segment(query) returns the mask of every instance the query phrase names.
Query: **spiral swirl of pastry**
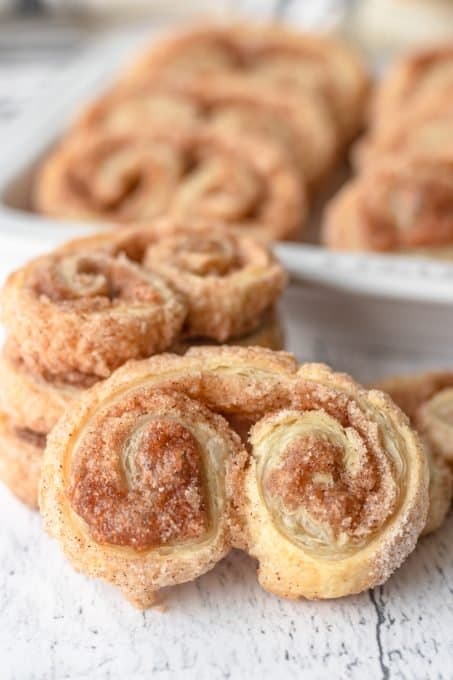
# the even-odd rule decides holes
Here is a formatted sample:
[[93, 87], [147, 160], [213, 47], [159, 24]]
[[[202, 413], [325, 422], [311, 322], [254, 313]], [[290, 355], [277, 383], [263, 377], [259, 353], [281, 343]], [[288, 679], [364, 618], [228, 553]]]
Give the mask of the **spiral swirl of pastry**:
[[360, 177], [351, 182], [334, 197], [327, 207], [323, 229], [323, 241], [329, 247], [335, 249], [388, 251], [436, 247], [453, 243], [453, 178], [451, 162], [439, 158], [400, 156], [388, 154], [367, 165]]
[[[428, 475], [418, 441], [401, 412], [380, 393], [361, 390], [350, 379], [332, 373], [325, 367], [307, 365], [300, 369], [292, 356], [257, 348], [205, 347], [192, 349], [184, 356], [164, 355], [128, 364], [87, 392], [59, 422], [48, 440], [42, 474], [40, 505], [47, 528], [61, 543], [66, 554], [78, 569], [116, 584], [140, 606], [148, 606], [158, 588], [194, 578], [214, 564], [233, 545], [246, 548], [260, 560], [260, 580], [267, 589], [289, 596], [329, 597], [355, 592], [379, 583], [393, 571], [413, 548], [426, 518]], [[250, 440], [254, 462], [246, 469], [246, 450], [221, 415], [245, 437], [247, 429], [255, 423]], [[320, 449], [320, 460], [309, 458]]]
[[368, 81], [364, 68], [358, 57], [344, 45], [334, 39], [293, 32], [282, 27], [272, 26], [254, 26], [245, 24], [225, 27], [215, 26], [206, 26], [178, 35], [172, 39], [163, 41], [154, 46], [135, 63], [123, 76], [124, 83], [145, 84], [158, 80], [168, 82], [186, 82], [196, 76], [221, 79], [233, 74], [247, 74], [263, 86], [283, 92], [311, 92], [323, 97], [337, 120], [340, 130], [345, 137], [349, 137], [356, 132], [361, 116], [361, 111]]
[[94, 219], [113, 222], [142, 224], [154, 217], [165, 213], [181, 219], [196, 218], [211, 223], [215, 221], [235, 224], [238, 228], [270, 238], [289, 238], [294, 237], [303, 222], [306, 209], [305, 192], [292, 163], [280, 149], [264, 140], [225, 137], [214, 130], [182, 131], [162, 130], [146, 133], [115, 134], [103, 130], [71, 136], [47, 159], [38, 176], [35, 188], [35, 204], [41, 212], [54, 216], [75, 219]]
[[291, 358], [264, 350], [225, 347], [190, 350], [186, 356], [162, 355], [140, 362], [131, 362], [84, 394], [77, 404], [64, 415], [50, 435], [43, 465], [40, 505], [47, 528], [60, 540], [68, 557], [80, 570], [114, 583], [140, 606], [149, 606], [158, 588], [194, 578], [213, 566], [231, 546], [237, 522], [233, 517], [246, 456], [239, 438], [218, 413], [233, 413], [242, 408], [254, 413], [288, 398], [287, 378], [296, 371]]
[[80, 117], [76, 124], [76, 130], [102, 129], [117, 133], [133, 133], [138, 129], [167, 129], [171, 126], [177, 126], [181, 129], [193, 130], [202, 125], [209, 125], [223, 135], [246, 136], [275, 143], [292, 160], [300, 172], [301, 178], [312, 186], [326, 175], [333, 163], [337, 142], [332, 119], [323, 100], [314, 93], [301, 92], [294, 95], [277, 96], [268, 88], [263, 89], [255, 80], [245, 75], [224, 75], [219, 82], [217, 78], [196, 77], [184, 83], [171, 83], [164, 86], [158, 82], [139, 87], [117, 87], [95, 102]]
[[398, 567], [413, 548], [426, 520], [428, 476], [427, 467], [418, 439], [409, 426], [405, 417], [384, 394], [376, 391], [366, 392], [349, 378], [331, 372], [324, 366], [307, 365], [300, 368], [294, 394], [293, 407], [269, 415], [255, 425], [251, 430], [252, 464], [246, 473], [245, 508], [249, 552], [259, 560], [259, 581], [265, 589], [285, 597], [329, 598], [354, 593], [381, 583]]
[[287, 282], [285, 271], [265, 244], [238, 233], [234, 233], [219, 225], [204, 226], [196, 223], [188, 223], [159, 218], [145, 227], [124, 229], [75, 240], [63, 246], [62, 252], [68, 253], [94, 251], [105, 252], [115, 257], [122, 253], [129, 258], [143, 265], [163, 279], [182, 296], [188, 308], [184, 329], [185, 338], [201, 338], [222, 342], [254, 332], [262, 323], [263, 317], [279, 298]]
[[10, 344], [28, 370], [67, 383], [73, 383], [84, 386], [109, 375], [111, 371], [129, 359], [149, 356], [170, 346], [180, 331], [186, 314], [186, 307], [174, 291], [160, 278], [122, 257], [115, 258], [99, 253], [60, 254], [56, 253], [36, 259], [10, 276], [2, 292], [3, 318], [9, 332]]

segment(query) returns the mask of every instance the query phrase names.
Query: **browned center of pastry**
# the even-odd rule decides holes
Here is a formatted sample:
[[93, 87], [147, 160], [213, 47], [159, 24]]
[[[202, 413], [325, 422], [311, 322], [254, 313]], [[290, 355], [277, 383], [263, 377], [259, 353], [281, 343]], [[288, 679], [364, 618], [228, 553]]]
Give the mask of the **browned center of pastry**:
[[[87, 523], [96, 540], [122, 546], [129, 546], [139, 550], [199, 538], [208, 530], [209, 521], [204, 488], [202, 457], [198, 442], [188, 429], [171, 418], [145, 419], [144, 423], [131, 433], [129, 417], [119, 419], [111, 418], [100, 431], [90, 436], [88, 444], [72, 467], [72, 481], [68, 493], [73, 508]], [[97, 454], [101, 448], [106, 453], [102, 457]], [[122, 451], [120, 463], [118, 457], [117, 451]]]
[[336, 538], [342, 533], [354, 534], [362, 522], [365, 503], [370, 493], [374, 491], [379, 484], [378, 474], [368, 455], [364, 452], [362, 461], [358, 462], [357, 469], [344, 466], [343, 449], [326, 439], [322, 439], [315, 435], [306, 435], [292, 442], [283, 453], [281, 466], [272, 471], [266, 481], [268, 494], [281, 501], [288, 512], [295, 512], [301, 505], [316, 520], [329, 526]]
[[38, 297], [43, 296], [54, 302], [68, 304], [84, 310], [102, 309], [115, 302], [158, 304], [161, 300], [159, 293], [140, 271], [127, 262], [101, 255], [76, 255], [61, 258], [49, 259], [33, 271], [29, 286]]
[[179, 269], [201, 276], [224, 276], [238, 269], [241, 263], [234, 239], [225, 235], [221, 238], [209, 237], [206, 232], [205, 238], [188, 235], [164, 239], [161, 243], [149, 249], [147, 255], [147, 262], [170, 263]]

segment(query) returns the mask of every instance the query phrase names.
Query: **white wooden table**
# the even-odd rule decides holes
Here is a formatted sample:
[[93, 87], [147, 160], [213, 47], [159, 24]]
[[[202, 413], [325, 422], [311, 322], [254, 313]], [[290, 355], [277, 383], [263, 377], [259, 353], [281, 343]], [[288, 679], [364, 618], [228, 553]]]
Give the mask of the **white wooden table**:
[[[424, 680], [453, 678], [453, 517], [434, 535], [424, 539], [400, 570], [382, 587], [358, 596], [330, 602], [287, 602], [267, 594], [257, 587], [254, 562], [241, 553], [231, 554], [211, 572], [194, 582], [170, 590], [166, 597], [167, 611], [136, 612], [114, 589], [76, 574], [63, 558], [56, 544], [43, 534], [39, 516], [27, 510], [0, 487], [0, 679], [5, 680], [100, 679], [186, 678], [190, 680], [298, 678], [305, 680], [331, 678]], [[288, 345], [303, 360], [325, 361], [365, 381], [393, 372], [453, 365], [453, 310], [445, 307], [361, 298], [318, 289], [292, 288], [285, 297], [283, 311], [288, 331]], [[0, 138], [8, 133], [8, 120], [29, 100], [32, 90], [49, 86], [51, 74], [64, 59], [46, 54], [42, 58], [4, 59], [0, 65]], [[0, 254], [0, 277], [20, 262], [21, 256], [14, 239]], [[31, 237], [27, 247], [29, 254], [40, 247]]]

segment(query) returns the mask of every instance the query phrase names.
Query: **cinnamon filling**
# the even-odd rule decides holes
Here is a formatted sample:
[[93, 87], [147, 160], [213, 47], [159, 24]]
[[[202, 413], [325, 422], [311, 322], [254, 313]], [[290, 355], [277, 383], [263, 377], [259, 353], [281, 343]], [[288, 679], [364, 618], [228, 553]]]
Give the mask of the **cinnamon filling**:
[[[343, 449], [328, 440], [315, 435], [307, 435], [292, 442], [282, 454], [280, 466], [271, 471], [266, 481], [266, 489], [271, 497], [280, 501], [288, 512], [295, 512], [301, 505], [317, 521], [329, 526], [336, 539], [343, 532], [353, 536], [364, 521], [364, 513], [366, 501], [380, 483], [376, 468], [366, 453], [359, 457], [359, 466], [350, 468], [344, 463]], [[380, 515], [379, 507], [374, 510]]]
[[202, 240], [198, 236], [188, 236], [165, 239], [159, 244], [150, 247], [147, 252], [147, 262], [152, 267], [153, 262], [165, 264], [169, 263], [182, 271], [186, 271], [201, 276], [226, 276], [241, 268], [241, 260], [234, 241], [225, 237], [220, 240], [207, 236]]
[[158, 304], [162, 302], [161, 297], [150, 281], [146, 280], [126, 261], [115, 260], [107, 256], [71, 256], [62, 259], [47, 262], [33, 273], [30, 283], [32, 289], [38, 297], [43, 296], [51, 301], [76, 308], [80, 313], [101, 310], [106, 308], [116, 301], [134, 304]]
[[[209, 519], [204, 486], [202, 456], [198, 442], [190, 432], [176, 421], [164, 418], [150, 420], [137, 432], [130, 433], [130, 421], [126, 418], [109, 418], [105, 426], [91, 436], [79, 460], [74, 463], [68, 495], [73, 508], [87, 523], [96, 541], [122, 546], [131, 546], [139, 550], [201, 538], [209, 528]], [[118, 463], [118, 450], [123, 452], [122, 465]]]

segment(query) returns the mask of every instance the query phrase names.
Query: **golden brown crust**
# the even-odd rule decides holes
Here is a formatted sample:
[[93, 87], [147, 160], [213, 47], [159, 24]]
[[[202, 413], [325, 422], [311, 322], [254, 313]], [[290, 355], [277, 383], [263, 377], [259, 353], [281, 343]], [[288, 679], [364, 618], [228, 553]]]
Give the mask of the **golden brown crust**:
[[74, 373], [96, 378], [105, 377], [114, 369], [129, 359], [147, 356], [168, 348], [180, 332], [186, 313], [186, 307], [177, 294], [160, 278], [122, 257], [116, 258], [97, 253], [63, 254], [55, 253], [32, 261], [9, 277], [2, 292], [3, 320], [24, 364], [30, 371], [42, 374], [48, 373], [64, 382], [70, 382]]
[[418, 440], [401, 411], [382, 393], [375, 391], [366, 392], [346, 376], [333, 373], [322, 365], [301, 366], [294, 391], [293, 406], [266, 417], [255, 425], [251, 432], [252, 462], [246, 473], [244, 508], [249, 550], [259, 561], [259, 580], [265, 589], [284, 597], [330, 598], [358, 592], [384, 582], [413, 549], [426, 520], [428, 479], [427, 466]]
[[[299, 367], [292, 356], [259, 348], [223, 347], [191, 348], [185, 356], [162, 355], [121, 367], [108, 379], [86, 392], [77, 405], [60, 420], [50, 437], [43, 468], [40, 503], [47, 529], [59, 539], [69, 559], [81, 570], [114, 583], [142, 606], [148, 606], [157, 588], [193, 578], [214, 564], [232, 543], [249, 549], [260, 561], [260, 580], [266, 588], [281, 595], [330, 597], [355, 592], [383, 581], [411, 551], [426, 518], [428, 476], [417, 440], [400, 411], [380, 393], [361, 390], [351, 379], [316, 364]], [[345, 492], [355, 511], [363, 514], [352, 531], [340, 512], [343, 529], [353, 540], [353, 559], [348, 558], [341, 542], [328, 546], [336, 560], [321, 556], [268, 527], [269, 517], [256, 483], [255, 462], [246, 473], [245, 496], [243, 478], [246, 455], [237, 438], [218, 414], [224, 415], [240, 430], [256, 423], [251, 440], [254, 458], [259, 458], [255, 433], [271, 419], [284, 418], [289, 411], [302, 418], [314, 413], [331, 420], [352, 441], [337, 458], [352, 450], [359, 458], [359, 485], [366, 485], [369, 498], [352, 484]], [[164, 551], [165, 529], [157, 520], [142, 526], [143, 508], [132, 524], [133, 511], [124, 518], [124, 501], [111, 507], [111, 498], [125, 493], [124, 479], [117, 470], [133, 470], [133, 479], [146, 468], [149, 472], [131, 492], [153, 483], [156, 473], [155, 462], [144, 464], [144, 459], [159, 457], [163, 442], [176, 438], [173, 454], [180, 456], [181, 429], [169, 434], [169, 419], [187, 429], [205, 452], [208, 441], [218, 451], [229, 440], [224, 459], [233, 468], [225, 476], [225, 507], [217, 518], [225, 533], [207, 541], [192, 538], [203, 533], [206, 519], [200, 493], [200, 479], [181, 465], [179, 475], [159, 476], [159, 492], [174, 482], [180, 490], [189, 479], [195, 505], [188, 515], [182, 505], [176, 509], [175, 522]], [[156, 438], [156, 420], [159, 432], [157, 453], [142, 444]], [[320, 511], [333, 525], [330, 504], [321, 502]], [[193, 541], [185, 552], [177, 546], [184, 537]], [[219, 498], [208, 483], [204, 488], [212, 501]], [[196, 447], [187, 447], [190, 461], [196, 460]], [[212, 457], [204, 472], [215, 476]], [[280, 448], [264, 435], [277, 456]], [[343, 464], [354, 475], [354, 460]], [[74, 488], [80, 489], [79, 502], [75, 503]], [[291, 492], [290, 485], [284, 480], [284, 488]], [[351, 576], [352, 559], [356, 570]], [[123, 463], [118, 469], [118, 455]]]
[[37, 509], [38, 505], [37, 491], [41, 465], [45, 442], [40, 437], [25, 429], [15, 428], [5, 414], [0, 413], [0, 479], [19, 499], [33, 509]]
[[158, 79], [168, 82], [184, 82], [196, 76], [221, 78], [231, 74], [245, 73], [270, 89], [278, 89], [282, 92], [293, 91], [313, 92], [317, 95], [324, 97], [336, 118], [343, 135], [348, 138], [356, 132], [360, 122], [364, 98], [368, 88], [368, 80], [362, 61], [348, 48], [335, 39], [294, 32], [280, 26], [243, 24], [224, 27], [207, 25], [175, 36], [154, 46], [138, 60], [122, 77], [125, 83], [149, 83]]
[[74, 219], [92, 219], [123, 224], [142, 224], [159, 215], [169, 214], [181, 219], [194, 218], [210, 223], [217, 221], [234, 224], [238, 229], [273, 239], [294, 238], [303, 222], [306, 209], [305, 191], [291, 162], [280, 149], [264, 140], [222, 135], [212, 129], [190, 131], [162, 130], [127, 134], [98, 131], [76, 133], [63, 142], [45, 162], [38, 175], [35, 191], [35, 202], [38, 210], [49, 215]]
[[427, 157], [417, 159], [403, 154], [400, 158], [397, 154], [381, 156], [365, 167], [364, 171], [359, 177], [348, 184], [331, 200], [326, 209], [323, 231], [323, 241], [328, 248], [339, 249], [387, 251], [414, 250], [451, 244], [453, 240], [453, 179], [450, 163], [443, 163]]
[[63, 253], [74, 253], [98, 250], [116, 256], [122, 253], [146, 267], [161, 277], [175, 290], [181, 294], [188, 308], [183, 337], [177, 342], [184, 342], [186, 337], [205, 338], [223, 342], [250, 332], [262, 323], [264, 314], [279, 297], [287, 281], [287, 274], [266, 245], [243, 235], [231, 233], [227, 228], [216, 225], [205, 226], [195, 223], [184, 223], [167, 219], [159, 219], [146, 226], [104, 233], [91, 237], [76, 240], [63, 246]]

